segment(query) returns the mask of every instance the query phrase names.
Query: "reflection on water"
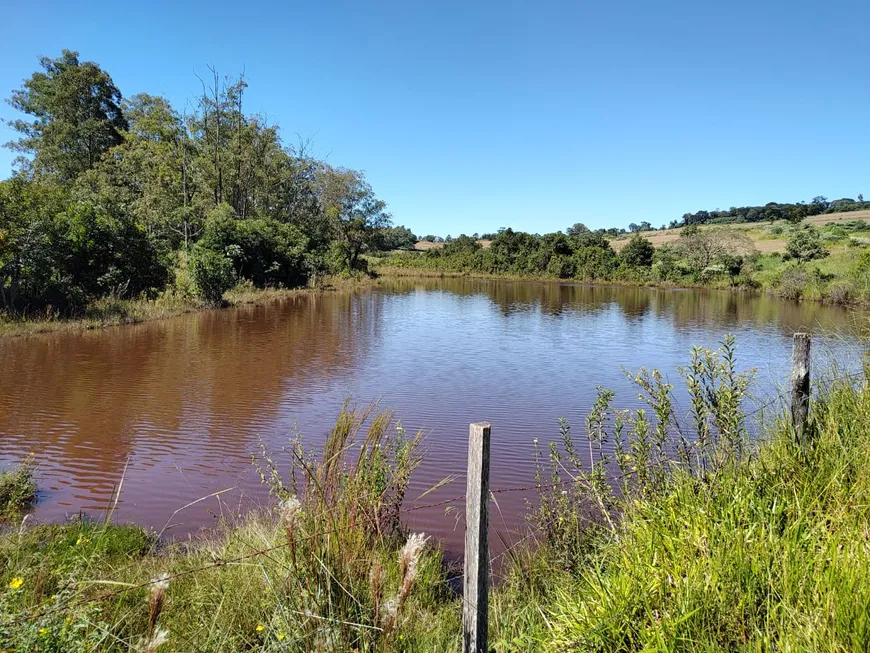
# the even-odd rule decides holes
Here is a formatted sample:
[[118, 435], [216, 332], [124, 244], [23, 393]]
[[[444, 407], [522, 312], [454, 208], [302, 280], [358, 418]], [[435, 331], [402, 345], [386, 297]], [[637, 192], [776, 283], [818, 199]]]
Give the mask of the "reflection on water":
[[[407, 429], [426, 428], [426, 462], [415, 478], [411, 498], [447, 475], [457, 475], [455, 483], [425, 497], [426, 504], [463, 493], [467, 423], [484, 419], [493, 422], [492, 487], [526, 485], [532, 480], [531, 441], [555, 436], [557, 418], [564, 416], [580, 427], [598, 384], [615, 389], [620, 408], [638, 405], [621, 368], [658, 367], [675, 379], [693, 344], [714, 345], [728, 331], [737, 335], [741, 364], [760, 368], [758, 392], [763, 394], [785, 379], [792, 332], [803, 329], [840, 336], [816, 338], [816, 352], [845, 351], [856, 345], [846, 334], [866, 316], [812, 303], [799, 304], [733, 293], [449, 279], [387, 281], [376, 290], [301, 295], [273, 304], [189, 315], [170, 320], [92, 332], [0, 340], [0, 461], [10, 461], [34, 451], [43, 493], [35, 515], [42, 520], [60, 519], [71, 512], [104, 510], [127, 464], [118, 517], [161, 528], [174, 510], [197, 498], [232, 487], [221, 499], [237, 510], [240, 503], [264, 498], [250, 467], [250, 453], [258, 448], [258, 439], [277, 452], [297, 428], [313, 444], [321, 441], [346, 396], [363, 403], [378, 398], [396, 411]], [[440, 509], [414, 512], [415, 525], [444, 538], [450, 546], [461, 542], [462, 526]], [[218, 499], [209, 499], [181, 513], [179, 532], [208, 524], [224, 507]], [[495, 529], [511, 529], [522, 523], [523, 498], [505, 494], [499, 500]]]

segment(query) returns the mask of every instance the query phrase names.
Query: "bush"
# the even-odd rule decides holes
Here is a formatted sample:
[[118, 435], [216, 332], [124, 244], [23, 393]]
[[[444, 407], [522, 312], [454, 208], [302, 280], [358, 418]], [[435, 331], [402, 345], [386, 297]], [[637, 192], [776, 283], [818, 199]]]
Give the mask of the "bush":
[[817, 259], [820, 259], [828, 256], [829, 252], [822, 243], [817, 229], [808, 227], [794, 232], [789, 239], [786, 248], [786, 253], [788, 257], [802, 263]]
[[231, 259], [219, 252], [196, 245], [189, 263], [189, 272], [197, 295], [209, 305], [218, 306], [222, 304], [224, 292], [232, 288], [236, 282], [236, 276]]
[[562, 255], [554, 255], [549, 259], [546, 270], [548, 275], [561, 279], [565, 279], [573, 277], [575, 271], [574, 264], [571, 257]]
[[468, 253], [472, 254], [481, 248], [480, 243], [475, 239], [463, 234], [449, 242], [443, 247], [443, 254], [446, 256], [451, 256], [457, 254]]
[[856, 296], [854, 287], [849, 281], [840, 281], [832, 284], [828, 289], [827, 296], [830, 301], [836, 304], [846, 305], [854, 302]]
[[823, 273], [817, 268], [809, 270], [799, 265], [794, 265], [783, 270], [774, 285], [774, 293], [786, 299], [797, 300], [803, 298], [821, 299], [824, 295], [823, 288], [834, 277]]
[[163, 288], [167, 279], [167, 267], [159, 255], [154, 243], [140, 226], [127, 215], [113, 215], [86, 203], [80, 203], [72, 206], [56, 220], [62, 251], [61, 265], [68, 273], [76, 286], [80, 287], [88, 297], [128, 294], [132, 295]]
[[637, 234], [632, 236], [628, 243], [624, 246], [619, 255], [620, 259], [626, 264], [631, 267], [644, 267], [648, 268], [652, 265], [655, 252], [655, 248], [649, 240]]
[[575, 268], [575, 276], [589, 280], [610, 278], [616, 268], [617, 256], [608, 244], [606, 248], [597, 246], [584, 246], [574, 251], [573, 257]]
[[197, 245], [229, 257], [238, 278], [250, 279], [256, 287], [279, 286], [293, 287], [305, 285], [309, 276], [305, 255], [308, 243], [304, 235], [294, 226], [271, 219], [257, 219], [237, 220], [228, 205], [219, 205], [208, 217], [204, 233]]
[[66, 197], [36, 184], [27, 184], [16, 180], [0, 184], [0, 286], [0, 308], [41, 308], [49, 306], [68, 312], [77, 312], [89, 301], [109, 295], [116, 297], [156, 292], [166, 284], [168, 266], [152, 239], [129, 215], [119, 210], [112, 211], [84, 202], [66, 204]]
[[15, 518], [30, 507], [35, 500], [37, 488], [33, 478], [33, 472], [32, 459], [27, 459], [16, 467], [0, 472], [0, 520]]

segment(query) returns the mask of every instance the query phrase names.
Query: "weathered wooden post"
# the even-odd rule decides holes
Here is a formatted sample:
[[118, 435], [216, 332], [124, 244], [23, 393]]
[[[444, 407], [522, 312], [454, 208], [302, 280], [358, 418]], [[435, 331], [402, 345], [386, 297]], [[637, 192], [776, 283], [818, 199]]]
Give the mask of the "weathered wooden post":
[[792, 422], [798, 444], [806, 444], [806, 425], [809, 407], [810, 385], [810, 350], [811, 338], [809, 333], [794, 333], [793, 346], [791, 385], [791, 408]]
[[463, 653], [488, 653], [488, 602], [489, 580], [488, 517], [490, 453], [490, 435], [491, 427], [488, 421], [470, 424], [467, 476], [463, 609]]

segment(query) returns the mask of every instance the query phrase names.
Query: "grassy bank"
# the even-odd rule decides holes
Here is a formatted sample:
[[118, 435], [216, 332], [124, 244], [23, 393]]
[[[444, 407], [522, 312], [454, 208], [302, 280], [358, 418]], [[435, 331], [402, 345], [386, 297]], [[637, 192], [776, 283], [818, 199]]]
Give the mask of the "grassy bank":
[[126, 299], [102, 298], [89, 305], [80, 315], [69, 317], [53, 312], [38, 315], [30, 313], [24, 315], [0, 311], [0, 338], [54, 332], [91, 330], [113, 326], [128, 325], [169, 318], [194, 312], [270, 302], [301, 293], [329, 291], [363, 287], [373, 284], [375, 280], [365, 275], [349, 276], [329, 276], [306, 288], [257, 288], [247, 283], [240, 284], [225, 293], [223, 305], [218, 307], [206, 303], [189, 293], [165, 292], [155, 299]]
[[[691, 394], [690, 429], [678, 430], [668, 382], [656, 372], [640, 370], [632, 376], [650, 409], [630, 412], [613, 409], [611, 394], [601, 390], [582, 430], [563, 422], [551, 447], [534, 448], [541, 486], [539, 500], [529, 511], [531, 537], [510, 548], [497, 565], [498, 582], [491, 599], [491, 644], [496, 651], [702, 651], [725, 650], [856, 651], [870, 647], [870, 478], [870, 392], [843, 382], [823, 390], [810, 415], [813, 446], [799, 451], [786, 424], [772, 424], [758, 443], [749, 443], [740, 406], [751, 378], [735, 371], [733, 341], [717, 351], [696, 350], [683, 373]], [[316, 456], [295, 445], [290, 469], [282, 469], [265, 451], [255, 460], [275, 499], [275, 506], [191, 541], [166, 544], [138, 527], [79, 521], [64, 525], [25, 528], [0, 537], [0, 644], [13, 650], [461, 651], [461, 602], [451, 589], [452, 570], [431, 540], [401, 529], [406, 482], [419, 460], [418, 437], [395, 426], [389, 414], [349, 410], [342, 413], [323, 453]]]
[[539, 553], [518, 558], [507, 586], [497, 595], [503, 610], [512, 615], [505, 641], [522, 640], [554, 650], [613, 651], [864, 651], [870, 644], [870, 584], [868, 534], [870, 527], [870, 484], [864, 471], [870, 463], [870, 395], [841, 384], [828, 392], [814, 409], [815, 446], [805, 452], [797, 450], [786, 427], [773, 429], [760, 449], [742, 464], [721, 469], [717, 475], [703, 480], [678, 472], [663, 494], [629, 505], [617, 532], [587, 546], [582, 567], [573, 573], [551, 563], [553, 556]]

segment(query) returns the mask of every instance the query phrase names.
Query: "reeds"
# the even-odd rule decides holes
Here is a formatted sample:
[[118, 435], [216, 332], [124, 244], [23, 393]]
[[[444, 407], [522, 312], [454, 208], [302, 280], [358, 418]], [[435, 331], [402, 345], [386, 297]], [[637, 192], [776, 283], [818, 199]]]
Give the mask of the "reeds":
[[[286, 468], [264, 449], [256, 463], [262, 480], [280, 500], [278, 514], [292, 562], [283, 584], [291, 611], [311, 618], [289, 620], [280, 614], [281, 632], [287, 637], [296, 637], [315, 647], [327, 641], [342, 649], [376, 641], [395, 632], [412, 589], [427, 537], [413, 534], [406, 542], [401, 522], [401, 508], [411, 475], [421, 459], [417, 451], [421, 435], [409, 436], [400, 426], [393, 423], [393, 414], [371, 405], [358, 408], [345, 404], [319, 456], [306, 450], [298, 437], [285, 451]], [[383, 600], [388, 574], [388, 551], [401, 551], [396, 559], [400, 581], [395, 599]]]

